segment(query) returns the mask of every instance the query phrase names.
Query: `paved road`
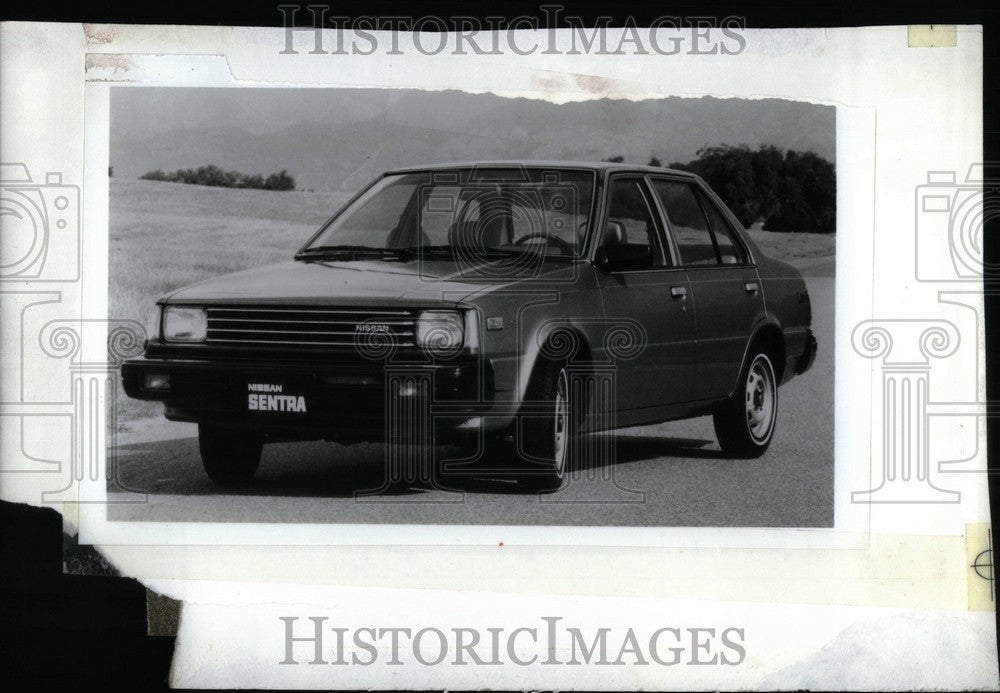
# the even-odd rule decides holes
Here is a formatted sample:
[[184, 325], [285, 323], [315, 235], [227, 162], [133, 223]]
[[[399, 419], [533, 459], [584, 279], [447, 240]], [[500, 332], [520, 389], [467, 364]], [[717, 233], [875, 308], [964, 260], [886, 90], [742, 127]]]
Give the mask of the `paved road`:
[[[247, 486], [221, 494], [203, 474], [194, 437], [119, 446], [119, 478], [124, 486], [149, 493], [149, 503], [109, 506], [109, 520], [268, 522], [593, 525], [638, 526], [687, 526], [828, 527], [833, 525], [833, 393], [834, 263], [831, 257], [800, 262], [813, 302], [814, 329], [821, 348], [812, 371], [780, 388], [778, 428], [768, 453], [758, 460], [725, 459], [717, 446], [710, 417], [617, 431], [616, 460], [593, 478], [575, 478], [559, 493], [542, 496], [523, 494], [511, 480], [478, 476], [447, 479], [448, 491], [424, 484], [358, 499], [357, 489], [379, 488], [384, 468], [381, 445], [342, 446], [323, 442], [266, 445], [258, 476]], [[495, 453], [501, 458], [514, 452], [510, 446]]]

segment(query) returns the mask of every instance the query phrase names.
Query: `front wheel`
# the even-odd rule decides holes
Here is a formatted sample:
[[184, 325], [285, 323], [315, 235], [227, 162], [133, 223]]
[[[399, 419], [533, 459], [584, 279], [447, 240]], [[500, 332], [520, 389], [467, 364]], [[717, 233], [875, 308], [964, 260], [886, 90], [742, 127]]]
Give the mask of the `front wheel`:
[[576, 443], [578, 432], [574, 414], [577, 408], [571, 404], [571, 391], [567, 369], [563, 366], [549, 365], [542, 373], [533, 399], [543, 406], [546, 415], [525, 420], [523, 430], [522, 449], [530, 459], [531, 469], [523, 471], [516, 481], [522, 489], [533, 492], [557, 490], [565, 483], [572, 449]]
[[227, 485], [247, 481], [253, 477], [257, 470], [262, 452], [263, 439], [252, 432], [218, 427], [199, 423], [199, 445], [202, 462], [207, 475], [217, 484]]
[[755, 458], [761, 456], [769, 447], [775, 428], [778, 402], [777, 383], [772, 362], [766, 353], [757, 352], [749, 361], [741, 377], [740, 384], [732, 398], [714, 414], [714, 426], [720, 446], [725, 453], [744, 458]]

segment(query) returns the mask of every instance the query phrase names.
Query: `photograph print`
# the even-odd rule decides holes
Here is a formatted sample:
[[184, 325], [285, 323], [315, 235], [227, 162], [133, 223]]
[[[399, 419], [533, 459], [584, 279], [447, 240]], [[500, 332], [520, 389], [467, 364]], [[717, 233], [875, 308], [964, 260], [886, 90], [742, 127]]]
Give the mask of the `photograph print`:
[[777, 99], [664, 98], [563, 103], [449, 90], [126, 87], [110, 89], [109, 318], [145, 324], [143, 352], [120, 363], [119, 389], [109, 411], [116, 476], [108, 490], [148, 493], [151, 503], [108, 503], [108, 519], [121, 521], [658, 527], [832, 527], [834, 523], [834, 345], [836, 222], [836, 108]]

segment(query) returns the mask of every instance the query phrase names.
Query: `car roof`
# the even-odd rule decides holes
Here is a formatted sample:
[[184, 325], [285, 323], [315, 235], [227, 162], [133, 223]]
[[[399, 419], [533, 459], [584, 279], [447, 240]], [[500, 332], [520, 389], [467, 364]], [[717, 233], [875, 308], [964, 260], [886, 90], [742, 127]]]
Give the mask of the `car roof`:
[[669, 173], [684, 177], [695, 178], [695, 174], [671, 168], [602, 161], [536, 160], [490, 160], [482, 161], [450, 162], [402, 167], [386, 171], [387, 174], [428, 171], [430, 170], [483, 168], [515, 168], [519, 167], [549, 169], [582, 169], [596, 171], [630, 172], [653, 173]]

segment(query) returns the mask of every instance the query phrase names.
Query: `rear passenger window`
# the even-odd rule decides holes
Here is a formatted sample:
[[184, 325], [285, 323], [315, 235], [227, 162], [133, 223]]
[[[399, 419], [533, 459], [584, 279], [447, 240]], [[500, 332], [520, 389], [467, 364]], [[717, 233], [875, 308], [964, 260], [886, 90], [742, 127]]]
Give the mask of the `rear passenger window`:
[[741, 264], [747, 261], [739, 243], [733, 237], [733, 229], [713, 201], [699, 191], [698, 196], [707, 212], [710, 225], [716, 241], [721, 258], [722, 264]]
[[719, 262], [709, 225], [691, 186], [687, 183], [662, 179], [653, 179], [653, 186], [663, 205], [683, 265], [715, 265]]

